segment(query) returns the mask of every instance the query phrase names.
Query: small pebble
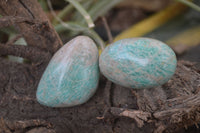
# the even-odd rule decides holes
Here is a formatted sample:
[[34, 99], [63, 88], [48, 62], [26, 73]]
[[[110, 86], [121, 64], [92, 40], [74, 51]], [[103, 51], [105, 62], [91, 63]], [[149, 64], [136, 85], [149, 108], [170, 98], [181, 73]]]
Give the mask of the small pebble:
[[112, 44], [105, 48], [100, 57], [99, 62], [100, 70], [103, 74], [106, 77], [113, 82], [122, 86], [135, 89], [139, 89], [150, 88], [162, 85], [168, 81], [172, 77], [175, 72], [176, 67], [177, 63], [176, 56], [173, 50], [168, 46], [162, 42], [154, 39], [146, 38], [132, 38], [120, 40]]
[[89, 37], [83, 36], [78, 36], [66, 44], [55, 53], [47, 67], [39, 83], [36, 96], [39, 103], [51, 107], [69, 107], [79, 105], [84, 103], [92, 97], [96, 90], [98, 85], [99, 77], [98, 54], [98, 50], [94, 42]]

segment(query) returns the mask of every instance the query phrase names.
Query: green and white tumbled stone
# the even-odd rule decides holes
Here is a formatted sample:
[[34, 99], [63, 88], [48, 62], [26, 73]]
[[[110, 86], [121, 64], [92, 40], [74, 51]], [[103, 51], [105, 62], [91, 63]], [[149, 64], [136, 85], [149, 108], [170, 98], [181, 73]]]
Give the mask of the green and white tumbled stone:
[[98, 55], [98, 50], [94, 42], [89, 37], [83, 36], [78, 36], [66, 44], [60, 49], [55, 53], [47, 67], [39, 83], [36, 96], [39, 103], [51, 107], [69, 107], [85, 103], [88, 99], [92, 97], [96, 90], [98, 85], [99, 78]]
[[154, 39], [146, 38], [132, 38], [120, 40], [112, 44], [105, 48], [100, 57], [99, 62], [100, 70], [103, 74], [106, 77], [110, 80], [115, 83], [129, 88], [140, 89], [156, 87], [165, 83], [172, 77], [175, 71], [177, 62], [175, 54], [172, 49], [162, 42]]

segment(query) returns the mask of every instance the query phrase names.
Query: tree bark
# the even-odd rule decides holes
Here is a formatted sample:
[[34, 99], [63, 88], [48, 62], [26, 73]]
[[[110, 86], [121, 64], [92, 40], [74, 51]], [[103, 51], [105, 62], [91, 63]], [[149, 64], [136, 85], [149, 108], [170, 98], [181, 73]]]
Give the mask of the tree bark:
[[30, 1], [24, 0], [1, 0], [0, 3], [0, 13], [4, 16], [17, 18], [21, 17], [30, 21], [20, 22], [16, 22], [18, 21], [13, 22], [14, 26], [23, 36], [28, 44], [28, 45], [37, 47], [38, 48], [43, 49], [50, 52], [51, 53], [53, 53], [58, 50], [58, 48], [62, 46], [62, 43], [58, 35], [54, 29], [37, 1], [38, 0], [28, 0]]
[[[101, 76], [99, 86], [95, 95], [86, 103], [79, 106], [68, 108], [51, 108], [40, 105], [36, 100], [35, 95], [38, 83], [43, 72], [52, 55], [62, 46], [62, 42], [39, 5], [36, 0], [0, 0], [0, 12], [3, 16], [0, 20], [0, 27], [13, 25], [26, 40], [28, 46], [22, 46], [7, 44], [0, 44], [0, 114], [1, 118], [0, 125], [0, 132], [4, 132], [8, 133], [12, 132], [17, 133], [51, 132], [64, 133], [72, 132], [76, 133], [81, 132], [94, 132], [98, 133], [107, 132], [123, 132], [130, 133], [134, 132], [141, 133], [150, 133], [172, 132], [197, 123], [200, 121], [200, 71], [195, 68], [191, 62], [179, 61], [176, 72], [172, 79], [167, 83], [162, 86], [145, 90], [133, 90], [122, 87], [112, 83]], [[20, 56], [27, 59], [32, 63], [23, 63], [11, 62], [4, 57], [8, 55]]]

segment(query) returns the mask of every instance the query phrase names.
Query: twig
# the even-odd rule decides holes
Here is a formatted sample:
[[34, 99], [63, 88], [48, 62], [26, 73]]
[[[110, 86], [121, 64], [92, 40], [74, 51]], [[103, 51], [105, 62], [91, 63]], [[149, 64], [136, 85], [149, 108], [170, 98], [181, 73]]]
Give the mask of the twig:
[[112, 43], [113, 41], [113, 36], [112, 36], [110, 28], [105, 17], [104, 16], [100, 18], [102, 19], [102, 20], [107, 33], [108, 39], [109, 39], [109, 43]]
[[98, 42], [97, 43], [100, 47], [102, 50], [102, 52], [105, 48], [105, 44], [103, 40], [102, 40], [100, 36], [99, 38], [99, 36], [95, 31], [91, 30], [88, 30], [84, 31], [85, 34], [91, 37], [96, 41], [94, 42]]
[[97, 119], [104, 119], [107, 112], [110, 110], [111, 106], [111, 93], [110, 95], [111, 91], [110, 93], [111, 89], [112, 82], [108, 80], [107, 79], [106, 85], [104, 90], [104, 94], [105, 98], [104, 96], [104, 101], [106, 105], [106, 109], [104, 111], [103, 115], [101, 117], [97, 117]]
[[104, 41], [99, 36], [96, 32], [91, 29], [88, 28], [75, 23], [67, 23], [63, 22], [59, 17], [58, 18], [52, 7], [50, 0], [47, 0], [48, 5], [52, 14], [61, 24], [62, 25], [58, 25], [54, 28], [60, 29], [59, 30], [61, 29], [60, 33], [63, 29], [63, 27], [73, 31], [80, 32], [82, 32], [91, 37], [95, 40], [95, 42], [101, 47], [102, 51], [105, 47]]
[[11, 98], [15, 100], [28, 101], [32, 101], [36, 102], [38, 101], [34, 98], [32, 98], [28, 96], [24, 96], [20, 97], [22, 96], [13, 95]]
[[114, 107], [111, 107], [111, 113], [114, 115], [128, 117], [135, 120], [138, 126], [138, 127], [142, 127], [144, 126], [144, 122], [147, 122], [151, 116], [151, 113], [147, 112], [145, 112], [138, 110], [127, 109]]
[[[69, 14], [73, 12], [71, 11], [75, 8], [74, 7], [72, 4], [69, 4], [57, 14], [57, 17], [61, 19], [61, 20], [65, 18], [67, 15], [71, 15]], [[54, 24], [52, 25], [55, 25], [59, 22], [55, 17], [52, 23]], [[88, 2], [89, 0], [76, 0], [79, 2], [84, 3]], [[90, 0], [92, 2], [94, 1], [92, 0]]]
[[192, 8], [197, 11], [200, 12], [200, 7], [197, 5], [187, 0], [175, 0], [182, 3], [190, 7], [191, 8]]
[[106, 109], [104, 111], [103, 115], [99, 117], [95, 117], [100, 120], [104, 119], [106, 114], [110, 109], [111, 108], [106, 107]]
[[[56, 25], [56, 24], [61, 21], [58, 20], [62, 20], [73, 8], [73, 5], [71, 4], [70, 4], [67, 6], [63, 9], [62, 8], [62, 12], [61, 10], [56, 16], [52, 15], [55, 17], [52, 23], [54, 24], [52, 25]], [[52, 8], [51, 4], [49, 7], [51, 11], [53, 11]], [[49, 3], [49, 0], [48, 1]]]
[[88, 24], [88, 27], [91, 28], [95, 26], [93, 22], [93, 21], [90, 16], [80, 4], [80, 3], [74, 0], [65, 0], [71, 3], [83, 16]]
[[112, 82], [108, 80], [107, 80], [104, 93], [105, 97], [105, 102], [108, 107], [111, 107], [111, 93], [110, 95], [111, 91], [110, 93], [112, 86]]
[[10, 45], [0, 44], [0, 55], [12, 55], [21, 57], [31, 60], [31, 61], [36, 63], [44, 61], [48, 61], [50, 59], [51, 55], [50, 53], [46, 52], [43, 51], [37, 48], [29, 46], [17, 45]]
[[8, 128], [12, 130], [24, 129], [29, 127], [33, 127], [42, 126], [49, 128], [52, 128], [52, 124], [44, 120], [36, 119], [32, 119], [34, 120], [28, 120], [20, 121], [22, 120], [16, 121], [12, 121], [12, 122], [7, 120], [3, 120], [5, 121], [4, 123], [8, 126], [6, 127], [10, 127]]
[[53, 8], [50, 0], [47, 0], [47, 3], [52, 14], [58, 22], [60, 22], [63, 27], [64, 25], [64, 27], [73, 31], [83, 31], [84, 29], [77, 26], [77, 28], [74, 26], [64, 22], [58, 17], [57, 16]]

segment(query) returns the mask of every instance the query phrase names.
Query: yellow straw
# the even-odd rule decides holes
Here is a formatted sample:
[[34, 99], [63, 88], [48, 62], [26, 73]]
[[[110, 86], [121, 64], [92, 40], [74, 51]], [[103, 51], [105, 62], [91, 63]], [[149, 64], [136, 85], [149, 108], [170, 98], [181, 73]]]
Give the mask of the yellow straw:
[[143, 35], [148, 33], [159, 27], [167, 22], [178, 15], [182, 13], [186, 8], [186, 6], [180, 3], [176, 3], [178, 2], [174, 3], [165, 9], [154, 15], [142, 21], [137, 24], [136, 24], [123, 32], [117, 36], [114, 40], [115, 41], [126, 38], [136, 37], [143, 36]]

